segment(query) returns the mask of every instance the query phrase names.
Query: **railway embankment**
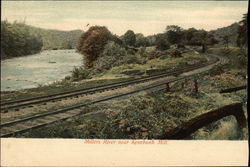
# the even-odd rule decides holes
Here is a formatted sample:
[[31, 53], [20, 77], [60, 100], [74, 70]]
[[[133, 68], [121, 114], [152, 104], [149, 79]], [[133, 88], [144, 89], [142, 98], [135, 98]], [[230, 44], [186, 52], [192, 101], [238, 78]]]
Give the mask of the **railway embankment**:
[[[141, 138], [147, 139], [158, 138], [167, 131], [172, 128], [180, 125], [189, 119], [214, 109], [214, 110], [225, 105], [238, 102], [243, 103], [244, 112], [246, 112], [245, 104], [246, 100], [246, 93], [244, 90], [231, 94], [219, 94], [220, 89], [227, 88], [240, 85], [245, 84], [244, 73], [244, 68], [235, 68], [228, 70], [229, 63], [223, 58], [219, 61], [225, 65], [213, 67], [211, 63], [209, 73], [203, 74], [200, 73], [207, 70], [208, 66], [190, 71], [189, 73], [182, 74], [181, 77], [196, 74], [201, 74], [193, 77], [187, 77], [179, 82], [171, 83], [167, 90], [165, 83], [158, 90], [150, 91], [140, 91], [140, 93], [129, 95], [118, 100], [103, 101], [98, 104], [87, 106], [72, 113], [71, 112], [58, 117], [65, 121], [59, 121], [59, 118], [55, 123], [36, 129], [32, 129], [25, 133], [18, 135], [24, 137], [62, 137], [85, 138], [130, 138], [134, 139]], [[206, 126], [200, 129], [186, 139], [246, 139], [247, 134], [245, 130], [241, 131], [233, 117], [226, 117], [221, 120]], [[122, 94], [126, 94], [125, 88], [129, 92], [148, 87], [158, 83], [163, 80], [168, 78], [162, 78], [148, 82], [142, 82], [135, 87], [126, 87], [118, 89], [122, 92], [116, 92], [116, 95]], [[72, 118], [67, 118], [71, 114], [79, 115]], [[101, 98], [106, 97], [107, 93], [104, 96], [96, 95]], [[38, 108], [42, 108], [41, 104]], [[51, 120], [56, 119], [50, 117]], [[112, 96], [112, 89], [110, 92]], [[78, 101], [76, 99], [72, 101]], [[21, 112], [19, 110], [15, 112]], [[60, 102], [55, 103], [59, 104]]]

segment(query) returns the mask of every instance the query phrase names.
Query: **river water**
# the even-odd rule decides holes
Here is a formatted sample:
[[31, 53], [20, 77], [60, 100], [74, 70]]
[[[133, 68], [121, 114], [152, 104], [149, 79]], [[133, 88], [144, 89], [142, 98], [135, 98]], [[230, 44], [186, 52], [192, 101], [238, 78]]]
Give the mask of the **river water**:
[[66, 78], [64, 77], [70, 74], [74, 67], [78, 67], [82, 65], [82, 56], [73, 50], [47, 50], [49, 51], [44, 51], [40, 53], [28, 56], [21, 57], [9, 59], [1, 61], [1, 91], [8, 91], [26, 89], [30, 88], [34, 88], [40, 85], [50, 84], [54, 82]]

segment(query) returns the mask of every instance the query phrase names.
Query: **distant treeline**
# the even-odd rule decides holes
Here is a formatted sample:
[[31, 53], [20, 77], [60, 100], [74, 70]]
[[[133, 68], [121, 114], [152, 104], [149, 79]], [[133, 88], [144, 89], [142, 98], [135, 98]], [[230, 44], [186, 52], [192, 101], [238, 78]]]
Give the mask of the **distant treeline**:
[[[209, 47], [216, 45], [220, 47], [229, 47], [229, 45], [237, 46], [242, 48], [247, 46], [247, 14], [244, 14], [242, 20], [238, 23], [233, 24], [227, 27], [222, 28], [212, 31], [208, 31], [201, 29], [197, 29], [193, 28], [185, 29], [176, 25], [171, 25], [167, 26], [164, 32], [156, 34], [149, 36], [145, 36], [140, 33], [136, 33], [132, 30], [127, 30], [122, 36], [118, 36], [109, 31], [107, 27], [103, 26], [91, 26], [86, 32], [82, 33], [77, 46], [76, 50], [84, 56], [85, 68], [91, 69], [97, 64], [99, 57], [105, 57], [105, 55], [110, 55], [110, 51], [114, 54], [120, 55], [121, 56], [114, 59], [122, 59], [122, 55], [123, 56], [127, 54], [125, 52], [131, 52], [126, 55], [131, 55], [135, 56], [137, 54], [135, 52], [140, 50], [142, 47], [144, 50], [149, 46], [154, 46], [156, 50], [165, 51], [169, 49], [177, 48], [175, 52], [178, 56], [178, 49], [185, 48], [186, 45], [190, 46], [201, 47], [202, 53], [206, 52]], [[110, 62], [110, 57], [106, 59]], [[114, 42], [114, 44], [110, 44], [110, 42]], [[117, 43], [120, 46], [116, 46]], [[134, 53], [132, 54], [131, 49]], [[106, 60], [101, 60], [104, 62]], [[117, 51], [116, 53], [113, 51]]]
[[15, 22], [13, 24], [9, 23], [6, 21], [2, 21], [1, 24], [1, 58], [17, 57], [20, 56], [32, 54], [39, 52], [42, 49], [43, 43], [40, 35], [33, 34], [30, 32], [30, 28], [24, 24]]
[[207, 31], [203, 30], [198, 30], [194, 28], [184, 29], [180, 27], [177, 25], [170, 25], [168, 26], [167, 26], [164, 32], [144, 37], [143, 34], [139, 34], [141, 33], [136, 34], [131, 30], [129, 30], [123, 35], [119, 38], [123, 41], [124, 45], [136, 47], [141, 47], [154, 46], [159, 50], [165, 50], [169, 49], [172, 45], [174, 45], [182, 47], [185, 45], [203, 46], [202, 47], [203, 52], [208, 48], [206, 47], [211, 46], [218, 43], [213, 34]]
[[157, 49], [162, 50], [168, 49], [170, 46], [175, 44], [180, 45], [187, 45], [202, 46], [206, 51], [206, 47], [210, 45], [215, 45], [221, 47], [226, 47], [230, 46], [239, 47], [243, 47], [247, 45], [246, 22], [246, 13], [243, 17], [242, 21], [238, 22], [239, 23], [234, 23], [226, 27], [215, 29], [217, 30], [206, 31], [202, 29], [197, 29], [193, 28], [185, 29], [176, 25], [171, 25], [167, 26], [164, 32], [144, 37], [143, 34], [139, 33], [135, 34], [132, 30], [128, 30], [125, 34], [120, 37], [124, 44], [136, 47], [149, 46], [156, 46]]
[[71, 49], [75, 48], [78, 40], [83, 31], [79, 30], [67, 31], [49, 30], [35, 27], [27, 25], [21, 22], [16, 22], [11, 23], [7, 21], [1, 21], [1, 57], [2, 59], [27, 55], [38, 53], [42, 50], [48, 50], [67, 49]]
[[[169, 49], [171, 45], [180, 45], [178, 46], [189, 45], [202, 46], [202, 51], [205, 52], [208, 46], [217, 45], [228, 47], [229, 45], [242, 47], [247, 46], [247, 14], [244, 14], [242, 21], [233, 24], [227, 27], [220, 28], [212, 31], [198, 30], [194, 28], [184, 29], [176, 25], [167, 26], [164, 32], [145, 37], [142, 33], [135, 33], [131, 30], [129, 30], [124, 34], [120, 36], [110, 35], [110, 32], [106, 34], [110, 39], [108, 40], [113, 40], [120, 45], [136, 47], [142, 47], [155, 46], [159, 50], [165, 50]], [[6, 58], [15, 57], [37, 53], [43, 50], [72, 49], [77, 48], [77, 45], [84, 46], [83, 41], [80, 37], [88, 36], [88, 32], [86, 35], [82, 30], [64, 31], [44, 29], [26, 25], [25, 23], [18, 22], [10, 23], [7, 21], [1, 21], [1, 58]], [[96, 44], [101, 38], [97, 36], [93, 38], [93, 44]], [[82, 50], [91, 50], [90, 45], [86, 45], [87, 48]], [[78, 47], [78, 52], [83, 49]], [[106, 44], [108, 41], [100, 42]], [[101, 46], [102, 50], [105, 46]], [[100, 30], [101, 33], [104, 30]]]

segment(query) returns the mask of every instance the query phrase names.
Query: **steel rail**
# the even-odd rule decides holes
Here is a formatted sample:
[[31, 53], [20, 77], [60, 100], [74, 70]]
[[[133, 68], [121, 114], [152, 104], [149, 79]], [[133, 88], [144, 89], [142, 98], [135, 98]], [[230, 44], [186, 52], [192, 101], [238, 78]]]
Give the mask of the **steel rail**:
[[[52, 115], [54, 115], [67, 112], [68, 111], [84, 107], [85, 106], [93, 104], [98, 103], [116, 98], [132, 94], [161, 86], [167, 84], [181, 80], [188, 78], [191, 78], [197, 75], [199, 75], [203, 73], [206, 73], [212, 69], [209, 69], [202, 72], [190, 75], [189, 76], [179, 77], [175, 79], [172, 79], [166, 82], [162, 83], [156, 84], [139, 89], [129, 92], [116, 95], [112, 95], [104, 98], [103, 99], [95, 100], [93, 101], [75, 105], [61, 109], [55, 110], [57, 111], [49, 112], [33, 116], [27, 117], [26, 118], [13, 121], [4, 123], [0, 125], [1, 128], [6, 127], [27, 121], [32, 120], [32, 121], [36, 119]], [[0, 137], [7, 137], [11, 136], [15, 134], [21, 133], [29, 130], [47, 125], [57, 121], [67, 119], [83, 113], [76, 113], [78, 114], [73, 113], [73, 115], [64, 117], [65, 118], [55, 118], [57, 119], [46, 123], [42, 122], [42, 124], [38, 124], [34, 126], [24, 128], [20, 130], [15, 130], [11, 132], [6, 134], [2, 134], [2, 132]], [[213, 60], [215, 60], [215, 62], [213, 61], [211, 61], [208, 63], [206, 63], [206, 66], [208, 66], [212, 64], [216, 65], [216, 61], [217, 63], [219, 59], [218, 58]], [[192, 70], [198, 69], [196, 65], [196, 68]], [[183, 71], [183, 73], [187, 72], [189, 71]], [[205, 67], [203, 64], [202, 67]]]
[[[45, 98], [55, 96], [62, 95], [70, 93], [72, 93], [76, 92], [89, 90], [103, 87], [107, 86], [111, 86], [114, 85], [128, 82], [132, 81], [136, 81], [134, 80], [136, 79], [131, 79], [126, 81], [121, 81], [113, 83], [102, 85], [99, 86], [86, 88], [74, 90], [72, 91], [67, 91], [59, 93], [51, 94], [52, 95], [47, 95], [35, 97], [25, 99], [10, 101], [5, 102], [1, 102], [1, 105], [9, 105], [15, 103], [23, 102], [27, 101], [36, 100], [41, 98]], [[160, 75], [176, 73], [176, 71], [172, 72], [169, 72], [161, 74], [159, 74], [151, 76], [147, 76], [139, 78], [137, 78], [136, 80], [141, 79], [145, 79], [147, 78], [156, 76]], [[189, 66], [188, 68], [190, 68]]]
[[[156, 84], [149, 86], [147, 86], [143, 88], [129, 92], [116, 95], [109, 96], [102, 99], [100, 99], [89, 102], [68, 107], [51, 112], [49, 112], [37, 115], [14, 121], [8, 122], [5, 123], [0, 125], [1, 128], [10, 126], [15, 124], [20, 123], [27, 121], [32, 120], [43, 117], [51, 115], [53, 115], [66, 112], [72, 110], [77, 109], [90, 105], [106, 101], [124, 96], [125, 96], [137, 93], [143, 91], [147, 90], [161, 86], [174, 82], [182, 80], [187, 78], [191, 78], [197, 75], [199, 75], [203, 73], [206, 73], [210, 70], [207, 70], [200, 73], [187, 76], [181, 77], [167, 81], [167, 82]], [[51, 122], [37, 125], [24, 129], [23, 129], [9, 133], [2, 135], [2, 133], [0, 137], [8, 137], [14, 134], [21, 133], [22, 133], [31, 129], [32, 129], [44, 126], [63, 119], [67, 119], [75, 116], [77, 115], [73, 115], [73, 116], [66, 117], [61, 119], [60, 118]]]
[[[167, 76], [179, 74], [183, 72], [187, 72], [193, 70], [209, 65], [213, 63], [213, 61], [212, 61], [208, 63], [203, 63], [193, 67], [188, 67], [184, 69], [181, 69], [177, 71], [160, 74], [136, 79], [131, 81], [123, 81], [106, 85], [89, 88], [82, 89], [71, 91], [65, 92], [49, 95], [25, 99], [17, 101], [13, 101], [6, 103], [1, 104], [1, 106], [5, 105], [9, 105], [14, 104], [14, 106], [2, 107], [1, 108], [1, 110], [7, 110], [26, 106], [36, 104], [52, 101], [75, 96], [87, 94], [92, 94], [98, 92], [107, 90], [111, 89], [115, 89], [121, 87], [139, 83]], [[23, 104], [18, 104], [18, 103], [22, 103]], [[59, 97], [54, 97], [57, 96]], [[46, 98], [48, 99], [43, 99]]]
[[[111, 86], [116, 84], [127, 83], [125, 82], [136, 81], [133, 79], [130, 80], [117, 82], [103, 85], [94, 87], [80, 89], [71, 91], [67, 91], [59, 93], [57, 93], [49, 95], [40, 96], [31, 98], [24, 99], [11, 101], [3, 102], [1, 102], [2, 107], [4, 105], [9, 105], [15, 103], [24, 102], [28, 101], [35, 100], [39, 99], [44, 98], [55, 96], [62, 95], [66, 94], [71, 93], [82, 91], [93, 89], [99, 88], [107, 86]], [[162, 74], [158, 74], [153, 76], [150, 76], [142, 77], [135, 80], [141, 79], [145, 79], [151, 77], [167, 74], [177, 73], [175, 70], [174, 72], [170, 72]], [[179, 70], [180, 71], [183, 69]], [[190, 68], [189, 66], [188, 68]]]

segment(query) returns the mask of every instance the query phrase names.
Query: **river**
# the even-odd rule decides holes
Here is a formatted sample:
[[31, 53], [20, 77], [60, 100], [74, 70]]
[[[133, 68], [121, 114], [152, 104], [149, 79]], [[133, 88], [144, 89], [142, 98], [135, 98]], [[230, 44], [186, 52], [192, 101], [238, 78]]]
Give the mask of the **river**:
[[82, 56], [73, 50], [48, 50], [37, 54], [21, 57], [16, 58], [8, 59], [1, 61], [1, 91], [9, 91], [25, 89], [38, 87], [40, 85], [46, 85], [65, 78], [65, 76], [70, 75], [70, 74], [74, 67], [78, 67], [82, 65]]

